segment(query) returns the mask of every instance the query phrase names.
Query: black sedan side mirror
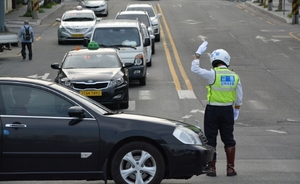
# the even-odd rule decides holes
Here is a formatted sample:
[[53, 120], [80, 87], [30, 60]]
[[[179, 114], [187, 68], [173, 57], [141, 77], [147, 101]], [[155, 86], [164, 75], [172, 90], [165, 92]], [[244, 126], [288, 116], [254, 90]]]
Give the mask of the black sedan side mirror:
[[51, 66], [52, 69], [56, 69], [60, 70], [59, 64], [58, 63], [55, 63], [51, 64]]
[[85, 117], [84, 114], [84, 109], [82, 107], [78, 106], [73, 106], [69, 108], [68, 111], [69, 116], [72, 117], [84, 118]]

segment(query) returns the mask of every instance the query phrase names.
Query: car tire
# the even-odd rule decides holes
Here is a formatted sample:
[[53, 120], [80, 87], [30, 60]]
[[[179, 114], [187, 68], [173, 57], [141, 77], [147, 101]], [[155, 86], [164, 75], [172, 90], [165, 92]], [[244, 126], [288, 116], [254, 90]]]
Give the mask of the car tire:
[[152, 65], [152, 57], [151, 57], [149, 62], [147, 62], [147, 67], [151, 67]]
[[139, 85], [144, 86], [146, 85], [146, 76], [145, 76], [140, 79], [139, 80]]
[[[143, 180], [143, 183], [154, 184], [162, 183], [161, 182], [164, 176], [165, 170], [165, 162], [162, 155], [158, 149], [154, 146], [146, 142], [138, 141], [133, 141], [135, 142], [130, 142], [124, 145], [118, 149], [112, 159], [111, 172], [114, 182], [120, 184], [137, 183], [136, 178], [139, 178]], [[123, 171], [131, 169], [131, 173], [125, 172], [127, 174], [123, 174]], [[155, 173], [152, 176], [147, 170], [151, 169], [151, 173]], [[132, 160], [136, 160], [137, 162], [131, 163]], [[141, 176], [136, 177], [138, 173]], [[146, 170], [144, 166], [148, 167]]]
[[156, 35], [155, 36], [155, 40], [156, 42], [160, 42], [160, 33]]
[[156, 54], [155, 53], [155, 40], [152, 41], [152, 47], [151, 45], [152, 49], [151, 48], [152, 51], [152, 55]]

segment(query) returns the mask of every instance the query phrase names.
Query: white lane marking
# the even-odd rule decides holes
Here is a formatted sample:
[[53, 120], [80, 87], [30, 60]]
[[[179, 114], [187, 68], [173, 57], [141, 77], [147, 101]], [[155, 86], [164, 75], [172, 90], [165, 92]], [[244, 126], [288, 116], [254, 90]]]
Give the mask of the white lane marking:
[[254, 109], [268, 109], [268, 107], [267, 107], [261, 102], [257, 100], [248, 100], [247, 103], [248, 104]]
[[154, 95], [151, 91], [147, 90], [141, 90], [143, 91], [139, 91], [139, 100], [149, 100], [154, 99]]
[[260, 30], [263, 32], [284, 32], [286, 30]]
[[52, 79], [47, 79], [47, 78], [50, 74], [51, 73], [46, 73], [42, 76], [38, 76], [38, 74], [33, 75], [29, 76], [26, 77], [30, 78], [41, 79], [50, 81]]
[[199, 112], [203, 114], [204, 114], [204, 110], [194, 109], [195, 110], [191, 110], [190, 113], [195, 113]]
[[256, 39], [259, 39], [266, 43], [271, 41], [274, 42], [278, 42], [282, 40], [274, 39], [268, 39], [264, 37], [260, 36], [256, 36]]
[[179, 98], [180, 99], [196, 99], [196, 97], [194, 91], [190, 90], [177, 90]]
[[136, 105], [135, 101], [129, 101], [129, 105], [128, 109], [125, 110], [127, 111], [134, 111], [136, 109]]
[[267, 131], [277, 133], [284, 134], [288, 133], [286, 131], [282, 131], [274, 130], [265, 130]]
[[276, 36], [273, 35], [272, 37], [275, 38], [293, 38], [290, 36], [286, 35], [278, 36], [280, 35]]

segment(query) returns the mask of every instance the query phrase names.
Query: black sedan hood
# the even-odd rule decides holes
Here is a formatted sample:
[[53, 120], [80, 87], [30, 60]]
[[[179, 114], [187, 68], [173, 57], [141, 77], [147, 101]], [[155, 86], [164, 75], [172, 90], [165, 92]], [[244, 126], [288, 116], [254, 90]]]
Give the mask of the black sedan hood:
[[119, 71], [120, 73], [120, 68], [87, 68], [83, 69], [63, 69], [64, 74], [68, 77], [69, 80], [80, 81], [92, 80], [95, 81], [108, 81], [112, 79]]
[[179, 125], [186, 126], [191, 126], [189, 125], [184, 123], [176, 120], [173, 120], [159, 117], [149, 116], [140, 115], [132, 114], [127, 114], [123, 113], [121, 114], [116, 114], [112, 116], [115, 118], [120, 118], [125, 119], [131, 121], [140, 121], [153, 123], [158, 124], [164, 125], [171, 126], [175, 127]]

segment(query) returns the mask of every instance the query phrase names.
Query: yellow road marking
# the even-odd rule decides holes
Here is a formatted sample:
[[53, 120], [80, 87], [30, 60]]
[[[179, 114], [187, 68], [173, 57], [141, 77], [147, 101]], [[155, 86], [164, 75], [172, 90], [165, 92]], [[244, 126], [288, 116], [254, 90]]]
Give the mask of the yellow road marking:
[[[161, 8], [159, 4], [158, 5], [159, 11], [160, 11], [162, 15], [162, 19], [165, 26], [166, 31], [169, 38], [170, 43], [173, 51], [174, 52], [174, 56], [176, 61], [181, 74], [185, 82], [186, 86], [188, 90], [193, 90], [192, 86], [187, 76], [183, 67], [179, 56], [178, 53], [177, 49], [171, 34], [167, 23], [164, 16]], [[178, 82], [179, 85], [179, 81], [175, 81], [175, 79], [174, 78], [174, 82]], [[181, 88], [177, 89], [180, 90], [180, 89]], [[175, 74], [176, 76], [176, 73]]]
[[289, 35], [298, 40], [299, 42], [300, 40], [300, 38], [296, 36], [295, 36], [293, 32], [290, 32]]
[[58, 23], [59, 22], [56, 22], [52, 24], [52, 27], [56, 26]]
[[39, 41], [41, 38], [41, 36], [38, 36], [35, 40], [35, 41]]

